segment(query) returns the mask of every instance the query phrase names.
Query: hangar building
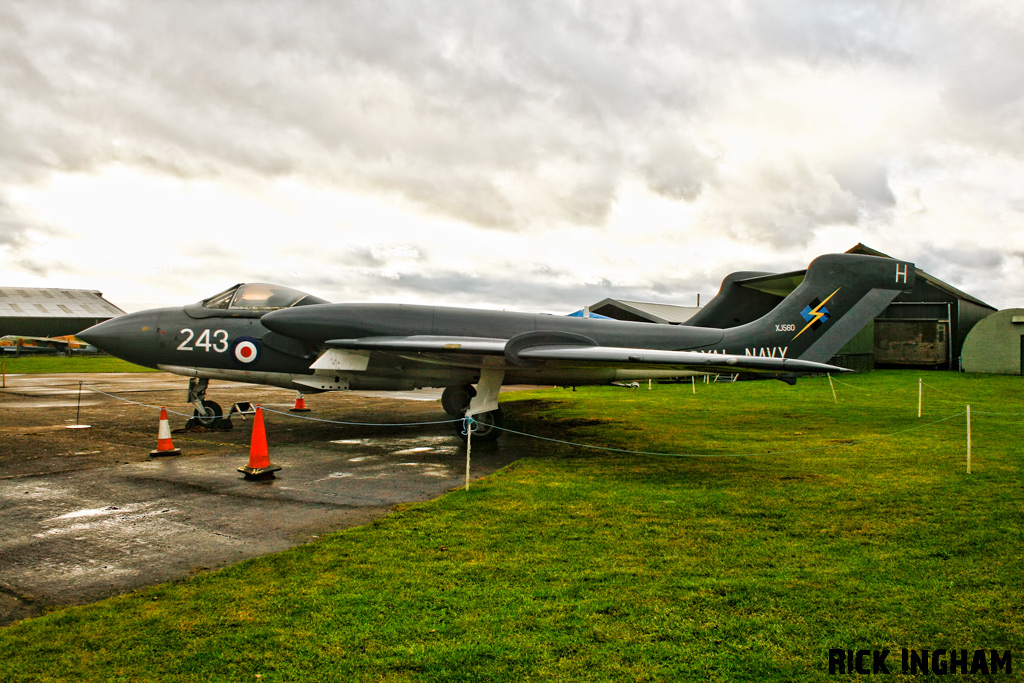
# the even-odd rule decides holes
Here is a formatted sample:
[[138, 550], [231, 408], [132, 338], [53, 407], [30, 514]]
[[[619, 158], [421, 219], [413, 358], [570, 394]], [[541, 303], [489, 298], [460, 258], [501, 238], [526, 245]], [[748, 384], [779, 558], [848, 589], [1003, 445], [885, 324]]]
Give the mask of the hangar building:
[[[994, 307], [917, 268], [914, 289], [903, 293], [865, 330], [840, 351], [836, 364], [855, 369], [868, 363], [879, 366], [921, 367], [956, 370], [961, 370], [961, 356], [965, 339], [976, 324], [996, 312]], [[847, 252], [892, 258], [884, 254], [859, 243]], [[873, 349], [868, 350], [867, 338], [870, 334]]]
[[[966, 336], [978, 322], [996, 312], [995, 308], [917, 268], [915, 286], [911, 291], [900, 294], [886, 310], [856, 336], [830, 361], [834, 364], [856, 370], [868, 370], [874, 367], [916, 367], [959, 370], [961, 353]], [[650, 304], [606, 299], [591, 307], [592, 311], [617, 319], [673, 324], [682, 324], [696, 314], [698, 309], [660, 304]], [[801, 283], [806, 270], [779, 274], [743, 273], [735, 285], [750, 290], [748, 296], [759, 300], [751, 309], [760, 312], [779, 302]], [[859, 243], [846, 253], [893, 258]], [[736, 318], [735, 325], [743, 324], [753, 319]]]
[[0, 336], [14, 335], [48, 337], [73, 335], [93, 325], [124, 314], [123, 310], [105, 300], [100, 292], [92, 290], [78, 290], [68, 289], [0, 287]]
[[994, 374], [1024, 375], [1024, 308], [1001, 310], [979, 322], [971, 331], [964, 342], [962, 355], [964, 371]]

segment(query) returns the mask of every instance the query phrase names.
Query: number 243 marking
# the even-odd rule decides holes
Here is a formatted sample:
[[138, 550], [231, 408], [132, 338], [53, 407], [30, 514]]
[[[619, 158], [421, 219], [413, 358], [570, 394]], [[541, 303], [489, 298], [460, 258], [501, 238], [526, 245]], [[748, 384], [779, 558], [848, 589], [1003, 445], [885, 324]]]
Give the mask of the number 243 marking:
[[[197, 339], [196, 334], [192, 329], [184, 328], [179, 333], [187, 335], [186, 339], [180, 343], [176, 350], [187, 351], [193, 351], [198, 348], [208, 352], [212, 351], [219, 353], [227, 352], [229, 346], [228, 342], [229, 336], [227, 331], [222, 329], [212, 331], [208, 329], [202, 330]], [[193, 345], [193, 338], [195, 341]]]

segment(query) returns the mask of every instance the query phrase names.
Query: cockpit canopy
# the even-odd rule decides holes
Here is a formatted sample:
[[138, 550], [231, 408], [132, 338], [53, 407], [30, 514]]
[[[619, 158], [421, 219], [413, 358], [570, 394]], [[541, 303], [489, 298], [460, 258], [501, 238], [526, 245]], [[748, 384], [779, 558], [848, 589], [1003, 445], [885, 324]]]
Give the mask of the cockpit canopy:
[[187, 308], [185, 312], [194, 317], [230, 316], [245, 317], [258, 317], [270, 311], [297, 306], [328, 303], [328, 301], [295, 289], [279, 285], [264, 283], [241, 283]]
[[210, 309], [215, 309], [269, 311], [301, 305], [328, 303], [327, 301], [294, 289], [278, 285], [262, 283], [244, 283], [235, 286], [223, 292], [203, 301], [203, 306]]

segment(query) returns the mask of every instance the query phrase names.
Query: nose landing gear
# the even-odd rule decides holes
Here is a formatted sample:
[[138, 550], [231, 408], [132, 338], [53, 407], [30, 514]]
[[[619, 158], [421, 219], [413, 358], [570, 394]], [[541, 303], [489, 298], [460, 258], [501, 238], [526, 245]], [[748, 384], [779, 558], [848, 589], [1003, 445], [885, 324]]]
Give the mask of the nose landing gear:
[[188, 393], [188, 402], [194, 406], [193, 416], [186, 425], [186, 429], [200, 428], [226, 431], [232, 429], [232, 424], [229, 416], [224, 414], [223, 410], [219, 404], [211, 400], [207, 400], [205, 396], [209, 381], [208, 379], [190, 378]]

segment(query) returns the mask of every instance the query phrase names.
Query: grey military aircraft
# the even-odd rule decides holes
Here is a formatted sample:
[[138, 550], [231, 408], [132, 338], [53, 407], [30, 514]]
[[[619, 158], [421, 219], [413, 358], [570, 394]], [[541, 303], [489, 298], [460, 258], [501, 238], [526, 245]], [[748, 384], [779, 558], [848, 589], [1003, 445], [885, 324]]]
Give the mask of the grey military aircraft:
[[503, 423], [496, 396], [503, 383], [571, 386], [716, 373], [754, 372], [792, 382], [798, 374], [845, 371], [826, 362], [900, 293], [913, 285], [913, 263], [865, 255], [833, 254], [815, 258], [798, 286], [785, 298], [763, 298], [739, 290], [737, 284], [765, 274], [740, 272], [727, 277], [720, 292], [690, 325], [665, 325], [526, 313], [402, 304], [336, 304], [284, 286], [260, 283], [240, 284], [200, 302], [178, 308], [162, 308], [123, 315], [80, 332], [80, 338], [122, 359], [191, 378], [188, 398], [199, 421], [213, 421], [223, 413], [219, 405], [205, 397], [211, 378], [283, 387], [306, 393], [339, 390], [403, 390], [443, 386], [442, 407], [453, 417], [473, 416], [475, 438], [497, 438]]

